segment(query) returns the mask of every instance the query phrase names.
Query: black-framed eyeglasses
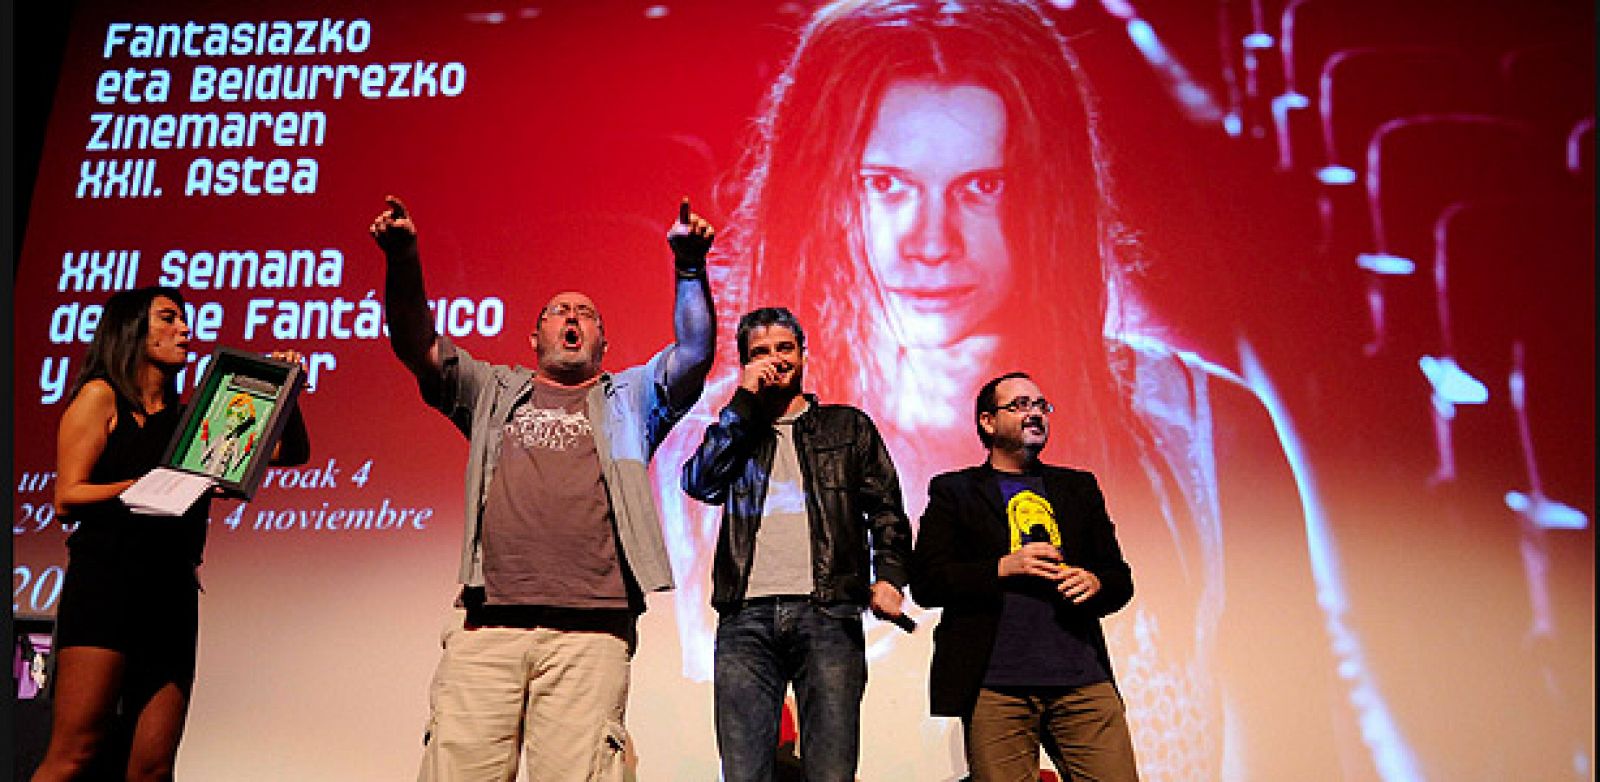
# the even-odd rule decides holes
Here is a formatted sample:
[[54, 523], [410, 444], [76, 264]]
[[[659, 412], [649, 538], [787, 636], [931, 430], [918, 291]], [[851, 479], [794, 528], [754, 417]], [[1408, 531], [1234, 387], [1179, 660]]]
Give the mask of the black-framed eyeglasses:
[[1024, 396], [1015, 398], [1003, 405], [997, 405], [997, 409], [1015, 413], [1020, 413], [1029, 410], [1044, 414], [1053, 413], [1054, 405], [1044, 398], [1034, 399]]

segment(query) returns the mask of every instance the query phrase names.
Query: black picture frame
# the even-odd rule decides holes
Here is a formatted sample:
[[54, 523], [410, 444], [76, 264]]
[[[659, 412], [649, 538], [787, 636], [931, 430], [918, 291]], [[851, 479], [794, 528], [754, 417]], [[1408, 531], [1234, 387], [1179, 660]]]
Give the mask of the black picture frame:
[[277, 443], [306, 379], [299, 363], [276, 360], [263, 355], [220, 346], [212, 356], [202, 378], [163, 457], [164, 468], [211, 478], [226, 496], [250, 500], [263, 479], [270, 455]]

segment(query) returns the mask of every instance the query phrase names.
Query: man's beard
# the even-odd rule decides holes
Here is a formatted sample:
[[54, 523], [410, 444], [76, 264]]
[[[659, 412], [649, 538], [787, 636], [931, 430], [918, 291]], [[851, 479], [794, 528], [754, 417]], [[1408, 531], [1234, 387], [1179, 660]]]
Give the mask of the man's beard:
[[543, 373], [559, 378], [573, 380], [581, 380], [598, 373], [594, 352], [587, 350], [572, 352], [567, 352], [557, 348], [548, 355], [540, 358], [540, 369]]
[[1009, 438], [1013, 447], [1027, 454], [1031, 457], [1036, 457], [1044, 448], [1048, 441], [1049, 429], [1034, 429], [1024, 424], [1018, 429], [1014, 438]]
[[786, 374], [786, 381], [781, 384], [774, 384], [763, 387], [762, 391], [763, 395], [768, 396], [774, 399], [786, 400], [801, 393], [803, 377], [803, 367], [796, 366]]

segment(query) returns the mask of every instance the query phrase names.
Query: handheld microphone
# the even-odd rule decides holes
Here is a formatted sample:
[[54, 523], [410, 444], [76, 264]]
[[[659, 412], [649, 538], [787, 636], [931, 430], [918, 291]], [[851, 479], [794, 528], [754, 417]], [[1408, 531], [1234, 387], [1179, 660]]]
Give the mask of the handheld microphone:
[[[1034, 542], [1051, 544], [1052, 542], [1048, 530], [1043, 524], [1035, 524], [1030, 527], [1024, 543], [1030, 543]], [[1065, 568], [1066, 564], [1062, 561], [1058, 566]], [[1061, 552], [1060, 548], [1056, 547], [1057, 554], [1060, 556]]]
[[909, 615], [903, 614], [896, 616], [885, 617], [885, 620], [895, 625], [907, 633], [913, 633], [917, 628], [917, 623]]
[[1051, 539], [1046, 528], [1043, 524], [1033, 524], [1028, 533], [1028, 538], [1025, 542], [1035, 542], [1050, 543]]

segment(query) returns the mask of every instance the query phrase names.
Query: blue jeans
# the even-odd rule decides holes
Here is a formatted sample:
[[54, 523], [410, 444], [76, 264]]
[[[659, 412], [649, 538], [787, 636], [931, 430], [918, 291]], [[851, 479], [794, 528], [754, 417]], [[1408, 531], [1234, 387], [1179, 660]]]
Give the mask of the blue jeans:
[[793, 682], [798, 708], [800, 754], [808, 782], [849, 782], [855, 779], [860, 744], [860, 706], [868, 676], [860, 607], [848, 605], [819, 606], [806, 598], [759, 598], [719, 616], [715, 652], [715, 710], [717, 738], [724, 782], [767, 782], [773, 778], [783, 699], [788, 685]]

